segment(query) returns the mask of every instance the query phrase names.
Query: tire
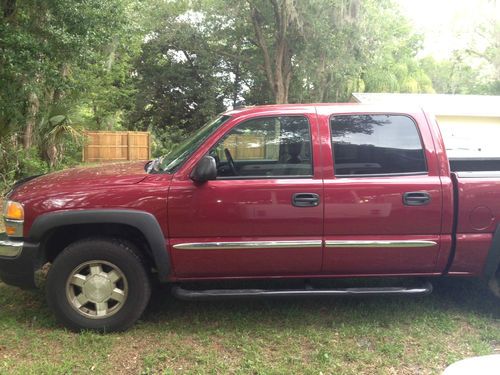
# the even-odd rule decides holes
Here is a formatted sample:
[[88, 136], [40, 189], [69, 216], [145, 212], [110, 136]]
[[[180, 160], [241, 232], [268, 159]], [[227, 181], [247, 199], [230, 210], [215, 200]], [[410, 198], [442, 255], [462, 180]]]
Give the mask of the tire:
[[500, 264], [495, 273], [490, 280], [489, 279], [488, 286], [490, 291], [496, 298], [500, 299]]
[[88, 238], [70, 244], [55, 260], [52, 265], [47, 279], [46, 290], [48, 304], [54, 312], [57, 319], [66, 327], [74, 331], [87, 330], [93, 330], [102, 332], [123, 331], [133, 325], [141, 316], [149, 301], [151, 293], [151, 282], [144, 261], [136, 247], [131, 243], [117, 239], [107, 238]]

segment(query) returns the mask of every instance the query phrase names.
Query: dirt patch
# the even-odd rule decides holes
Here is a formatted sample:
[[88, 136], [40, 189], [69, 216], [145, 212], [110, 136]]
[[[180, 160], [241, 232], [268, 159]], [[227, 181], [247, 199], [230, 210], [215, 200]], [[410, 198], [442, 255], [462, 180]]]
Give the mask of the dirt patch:
[[50, 358], [52, 363], [59, 363], [63, 362], [63, 354], [64, 350], [63, 345], [60, 340], [54, 339], [51, 330], [43, 329], [33, 329], [33, 335], [40, 344], [35, 346], [37, 350], [33, 350], [34, 346], [32, 340], [20, 340], [16, 337], [17, 333], [10, 330], [4, 331], [2, 340], [3, 344], [0, 342], [0, 373], [4, 373], [2, 369], [8, 370], [9, 373], [22, 373], [24, 368], [35, 368], [40, 358]]
[[223, 362], [227, 366], [225, 372], [235, 372], [239, 364], [241, 353], [226, 346], [216, 338], [207, 342], [192, 336], [180, 336], [174, 333], [163, 332], [156, 334], [148, 334], [144, 336], [128, 335], [117, 338], [109, 355], [107, 368], [109, 373], [131, 374], [146, 373], [174, 373], [197, 372], [200, 362], [213, 364], [217, 361]]
[[108, 362], [110, 365], [110, 373], [131, 374], [135, 374], [139, 373], [142, 366], [142, 354], [149, 348], [158, 344], [154, 337], [145, 336], [143, 337], [134, 338], [126, 337], [118, 337], [114, 343], [113, 348], [108, 356]]

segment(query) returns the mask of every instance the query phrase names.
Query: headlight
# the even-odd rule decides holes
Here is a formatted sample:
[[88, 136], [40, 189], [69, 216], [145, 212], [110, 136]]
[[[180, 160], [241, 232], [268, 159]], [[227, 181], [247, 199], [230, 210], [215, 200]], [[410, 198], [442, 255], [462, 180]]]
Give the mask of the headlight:
[[19, 203], [11, 201], [7, 201], [4, 213], [4, 217], [7, 219], [18, 220], [24, 220], [24, 211], [23, 206]]
[[23, 235], [24, 211], [23, 207], [20, 203], [11, 201], [7, 201], [4, 208], [4, 217], [6, 232], [7, 235], [13, 237], [22, 237]]

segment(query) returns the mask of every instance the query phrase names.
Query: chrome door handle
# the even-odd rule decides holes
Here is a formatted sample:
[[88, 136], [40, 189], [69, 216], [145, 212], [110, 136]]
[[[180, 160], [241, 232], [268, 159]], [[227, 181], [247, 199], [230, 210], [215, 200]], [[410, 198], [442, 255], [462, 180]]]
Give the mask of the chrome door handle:
[[424, 192], [407, 192], [403, 194], [403, 204], [409, 206], [416, 206], [427, 205], [431, 200], [430, 194], [428, 192], [422, 191]]
[[296, 207], [315, 207], [319, 205], [320, 199], [318, 194], [312, 193], [295, 193], [292, 197], [292, 205]]

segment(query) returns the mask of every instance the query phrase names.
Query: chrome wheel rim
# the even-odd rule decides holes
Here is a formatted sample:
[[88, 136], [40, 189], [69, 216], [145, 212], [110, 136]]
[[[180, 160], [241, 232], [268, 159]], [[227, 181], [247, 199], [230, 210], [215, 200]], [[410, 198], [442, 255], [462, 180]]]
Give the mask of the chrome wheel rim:
[[100, 260], [96, 260], [83, 263], [77, 267], [71, 272], [66, 284], [66, 295], [69, 302], [73, 309], [86, 318], [99, 319], [107, 318], [115, 314], [123, 307], [128, 295], [128, 285], [126, 277], [120, 269], [115, 265], [109, 262]]

